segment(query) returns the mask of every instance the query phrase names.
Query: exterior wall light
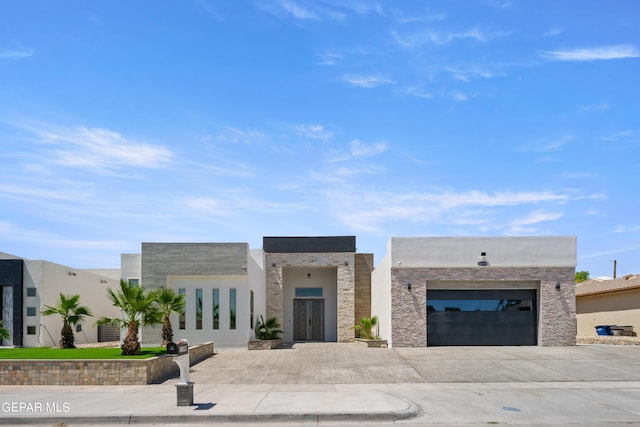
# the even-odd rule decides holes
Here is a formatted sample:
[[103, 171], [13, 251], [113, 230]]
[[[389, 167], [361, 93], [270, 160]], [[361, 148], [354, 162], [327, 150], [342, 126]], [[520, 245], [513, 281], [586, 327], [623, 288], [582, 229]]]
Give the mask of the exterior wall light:
[[478, 263], [477, 261], [478, 266], [488, 266], [488, 260], [487, 262], [486, 252], [481, 252], [481, 254], [478, 258]]
[[410, 292], [412, 290], [412, 286], [409, 282], [409, 284], [407, 284], [407, 290]]
[[561, 285], [558, 281], [555, 286], [556, 291], [557, 290], [560, 290], [561, 286]]

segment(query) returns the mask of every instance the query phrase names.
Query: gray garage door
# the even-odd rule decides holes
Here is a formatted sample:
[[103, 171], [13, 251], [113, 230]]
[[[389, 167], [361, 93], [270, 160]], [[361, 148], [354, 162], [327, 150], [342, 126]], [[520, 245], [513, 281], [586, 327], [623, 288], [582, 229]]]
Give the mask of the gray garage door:
[[537, 303], [535, 290], [428, 290], [427, 295], [427, 346], [461, 346], [537, 345]]

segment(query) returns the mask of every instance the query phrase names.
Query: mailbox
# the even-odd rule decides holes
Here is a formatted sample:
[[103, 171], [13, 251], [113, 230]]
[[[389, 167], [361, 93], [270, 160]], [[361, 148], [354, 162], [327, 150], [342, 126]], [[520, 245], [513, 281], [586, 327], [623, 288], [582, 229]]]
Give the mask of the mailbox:
[[178, 356], [188, 354], [188, 342], [185, 340], [181, 340], [176, 343], [172, 342], [168, 342], [166, 350], [168, 356]]

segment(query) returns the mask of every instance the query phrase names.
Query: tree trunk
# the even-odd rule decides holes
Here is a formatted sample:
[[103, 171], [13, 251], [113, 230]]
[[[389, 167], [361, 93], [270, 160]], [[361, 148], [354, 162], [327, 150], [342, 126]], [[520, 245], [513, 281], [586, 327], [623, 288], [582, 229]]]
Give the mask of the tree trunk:
[[134, 321], [128, 323], [127, 333], [124, 341], [121, 347], [122, 349], [122, 355], [140, 355], [140, 344], [138, 341], [137, 333], [138, 329], [138, 323]]
[[166, 315], [164, 319], [163, 325], [162, 328], [162, 339], [163, 337], [162, 345], [165, 346], [170, 342], [172, 342], [173, 338], [173, 333], [170, 321], [170, 319], [169, 315]]
[[59, 348], [64, 349], [68, 349], [75, 348], [74, 341], [74, 336], [72, 328], [68, 321], [64, 320], [63, 326], [61, 332], [61, 338], [59, 342]]

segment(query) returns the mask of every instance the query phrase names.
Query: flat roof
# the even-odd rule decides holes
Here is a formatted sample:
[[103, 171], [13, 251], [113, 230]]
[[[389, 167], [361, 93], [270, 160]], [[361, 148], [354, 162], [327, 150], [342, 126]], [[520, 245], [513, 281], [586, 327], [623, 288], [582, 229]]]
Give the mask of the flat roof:
[[356, 240], [355, 236], [317, 236], [315, 237], [263, 237], [263, 250], [267, 253], [321, 253], [344, 252], [356, 252]]

